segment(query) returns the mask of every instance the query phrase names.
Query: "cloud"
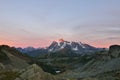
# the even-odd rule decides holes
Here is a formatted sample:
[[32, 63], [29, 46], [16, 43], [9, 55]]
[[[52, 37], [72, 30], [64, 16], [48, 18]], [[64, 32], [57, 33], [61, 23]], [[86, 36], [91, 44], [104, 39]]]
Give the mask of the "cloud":
[[115, 35], [119, 35], [120, 34], [120, 30], [109, 30], [107, 31], [106, 32], [106, 33]]
[[120, 40], [120, 37], [109, 37], [105, 39], [112, 40]]
[[120, 37], [119, 33], [120, 35], [120, 27], [109, 27], [111, 28], [107, 28], [102, 30], [96, 30], [97, 33], [100, 33], [110, 35], [119, 35]]

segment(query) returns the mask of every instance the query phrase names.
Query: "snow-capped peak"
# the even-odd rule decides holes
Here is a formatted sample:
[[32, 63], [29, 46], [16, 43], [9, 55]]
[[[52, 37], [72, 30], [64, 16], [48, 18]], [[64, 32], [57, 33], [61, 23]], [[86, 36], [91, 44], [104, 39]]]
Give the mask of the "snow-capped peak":
[[[48, 51], [53, 52], [58, 51], [62, 49], [69, 49], [75, 51], [80, 52], [84, 50], [89, 49], [92, 50], [90, 49], [95, 49], [95, 48], [89, 45], [79, 42], [75, 42], [71, 41], [73, 42], [62, 40], [64, 39], [59, 39], [59, 41], [55, 41], [48, 47]], [[89, 51], [90, 50], [88, 50], [88, 51]]]

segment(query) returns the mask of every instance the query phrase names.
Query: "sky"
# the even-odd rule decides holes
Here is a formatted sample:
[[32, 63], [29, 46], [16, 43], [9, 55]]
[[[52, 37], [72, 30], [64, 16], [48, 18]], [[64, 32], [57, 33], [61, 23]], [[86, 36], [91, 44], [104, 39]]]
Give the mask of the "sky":
[[21, 47], [33, 46], [34, 47], [45, 47], [50, 45], [52, 41], [55, 41], [61, 38], [68, 41], [76, 41], [86, 43], [96, 47], [108, 47], [111, 45], [116, 44], [120, 44], [120, 0], [0, 0], [0, 45], [5, 44], [12, 46]]

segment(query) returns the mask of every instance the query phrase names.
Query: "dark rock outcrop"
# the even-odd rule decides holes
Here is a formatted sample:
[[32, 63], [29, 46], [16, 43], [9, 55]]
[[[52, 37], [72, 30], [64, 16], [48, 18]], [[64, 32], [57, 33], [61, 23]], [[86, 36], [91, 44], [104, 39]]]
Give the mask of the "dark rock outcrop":
[[0, 45], [0, 62], [2, 66], [3, 64], [6, 70], [8, 69], [12, 69], [10, 70], [15, 69], [21, 69], [26, 67], [29, 66], [28, 61], [30, 61], [30, 59], [24, 55], [14, 48], [12, 47], [10, 47], [6, 45]]
[[109, 51], [110, 52], [108, 52], [112, 59], [113, 58], [120, 57], [120, 45], [112, 45], [111, 47], [110, 45]]
[[52, 74], [44, 72], [38, 65], [34, 64], [30, 66], [25, 69], [21, 70], [20, 73], [21, 75], [14, 80], [60, 80], [56, 78], [54, 78], [56, 77], [52, 75]]

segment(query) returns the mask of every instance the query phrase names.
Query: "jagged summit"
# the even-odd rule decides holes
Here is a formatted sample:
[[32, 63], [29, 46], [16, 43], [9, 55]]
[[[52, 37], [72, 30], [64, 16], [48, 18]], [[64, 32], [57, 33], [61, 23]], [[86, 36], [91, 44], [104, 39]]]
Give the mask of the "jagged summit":
[[64, 49], [69, 49], [76, 52], [80, 53], [87, 52], [91, 52], [97, 49], [97, 48], [94, 47], [90, 45], [80, 42], [68, 41], [63, 40], [65, 39], [59, 39], [58, 43], [57, 41], [53, 41], [51, 45], [48, 47], [48, 51], [50, 52], [54, 52]]
[[59, 42], [64, 42], [65, 40], [61, 38], [60, 40], [59, 38]]

